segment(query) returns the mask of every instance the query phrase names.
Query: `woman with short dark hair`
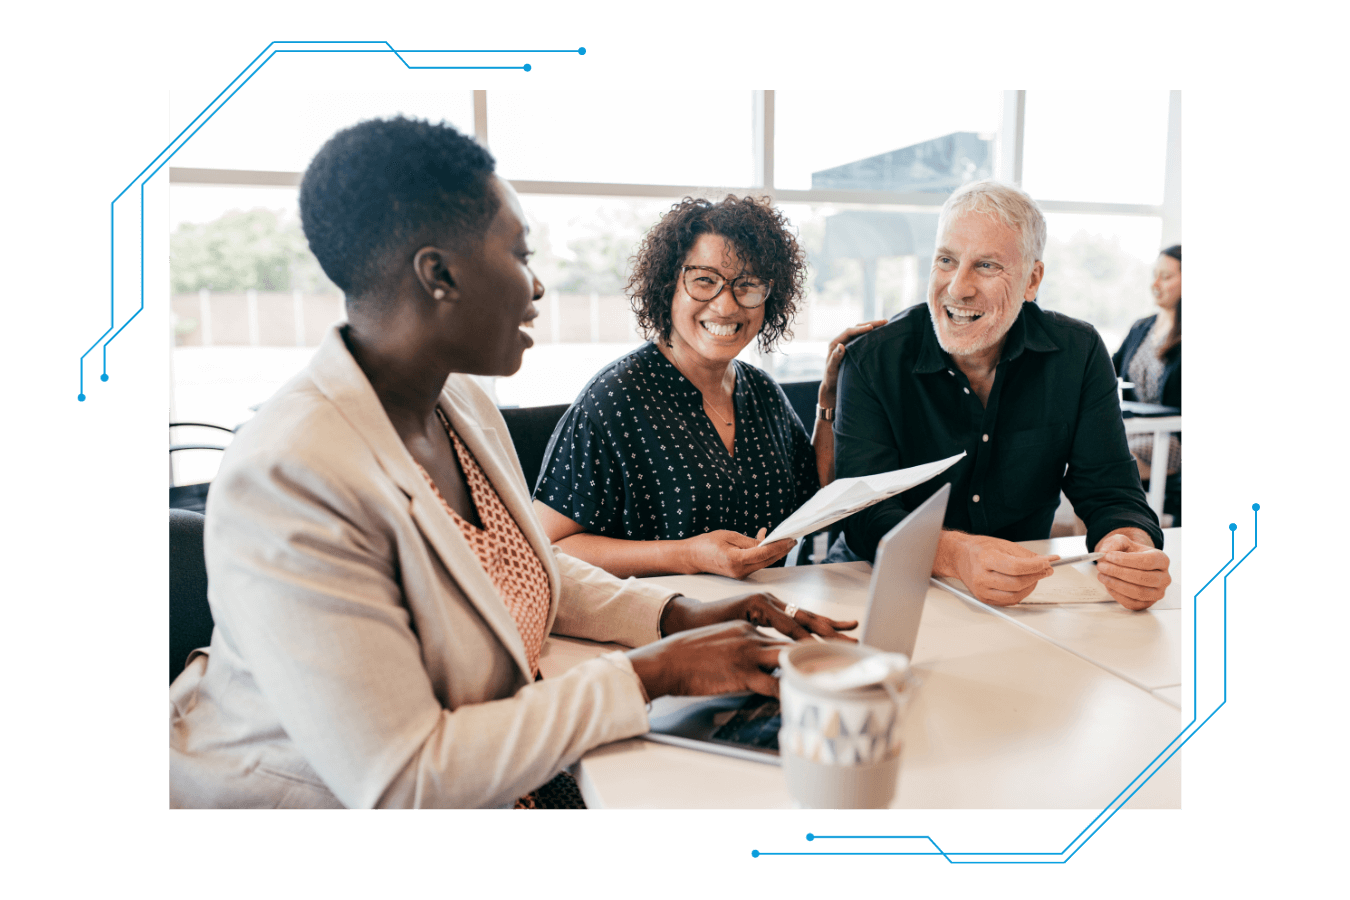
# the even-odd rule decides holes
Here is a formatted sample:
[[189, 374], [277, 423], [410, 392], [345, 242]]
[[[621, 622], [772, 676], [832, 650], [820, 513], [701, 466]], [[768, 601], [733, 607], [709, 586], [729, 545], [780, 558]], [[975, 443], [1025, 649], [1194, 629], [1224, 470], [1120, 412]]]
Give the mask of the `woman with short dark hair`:
[[708, 572], [740, 577], [778, 561], [793, 547], [790, 540], [757, 547], [759, 541], [834, 476], [832, 419], [838, 368], [846, 341], [883, 322], [852, 327], [831, 342], [818, 398], [821, 416], [810, 439], [779, 386], [766, 373], [735, 358], [754, 339], [765, 352], [786, 336], [805, 289], [806, 257], [783, 215], [766, 199], [729, 196], [719, 202], [688, 198], [675, 205], [641, 241], [627, 287], [639, 326], [651, 342], [600, 371], [584, 389], [555, 429], [534, 494], [536, 510], [551, 540], [562, 549], [620, 576]]
[[[705, 605], [657, 587], [619, 579], [549, 548], [499, 412], [466, 375], [510, 375], [519, 369], [543, 287], [530, 270], [527, 228], [518, 199], [486, 151], [451, 127], [400, 119], [362, 123], [335, 135], [319, 152], [302, 180], [300, 199], [305, 233], [326, 274], [346, 292], [348, 321], [330, 330], [308, 367], [268, 401], [225, 453], [207, 505], [205, 548], [214, 631], [209, 650], [195, 652], [171, 688], [170, 802], [172, 806], [438, 806], [567, 805], [580, 799], [564, 769], [599, 744], [644, 733], [649, 698], [746, 690], [777, 694], [772, 671], [781, 645], [756, 631], [764, 623], [796, 638], [846, 627], [757, 593]], [[550, 632], [631, 645], [541, 680], [540, 658]]]

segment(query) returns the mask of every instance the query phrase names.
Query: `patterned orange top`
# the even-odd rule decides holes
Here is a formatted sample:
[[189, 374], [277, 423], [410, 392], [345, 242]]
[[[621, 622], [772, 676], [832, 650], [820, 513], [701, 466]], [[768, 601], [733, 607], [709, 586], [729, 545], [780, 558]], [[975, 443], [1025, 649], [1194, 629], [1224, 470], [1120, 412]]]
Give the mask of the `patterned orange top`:
[[419, 470], [472, 549], [514, 619], [523, 641], [532, 675], [539, 676], [538, 663], [544, 640], [551, 590], [544, 567], [470, 451], [459, 438], [441, 410], [437, 408], [437, 413], [455, 449], [473, 503], [485, 528], [479, 529], [455, 512], [445, 500], [429, 474], [419, 465]]

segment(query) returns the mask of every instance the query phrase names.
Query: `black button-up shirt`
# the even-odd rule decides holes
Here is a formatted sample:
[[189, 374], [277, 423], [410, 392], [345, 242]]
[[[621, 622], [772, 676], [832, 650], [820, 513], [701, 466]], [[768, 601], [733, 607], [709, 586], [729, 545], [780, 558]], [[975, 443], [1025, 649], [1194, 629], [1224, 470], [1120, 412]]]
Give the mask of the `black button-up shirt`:
[[946, 483], [953, 484], [944, 524], [947, 528], [1014, 541], [1048, 538], [1061, 489], [1088, 527], [1087, 546], [1091, 549], [1110, 530], [1133, 526], [1148, 533], [1158, 549], [1163, 545], [1157, 517], [1147, 504], [1136, 465], [1127, 448], [1113, 363], [1093, 326], [1027, 302], [1007, 335], [986, 407], [982, 406], [964, 374], [938, 344], [927, 304], [915, 305], [849, 345], [840, 371], [836, 424], [836, 476], [853, 477], [917, 465], [965, 452], [967, 456], [935, 479], [854, 515], [845, 524], [848, 547], [864, 559], [873, 559], [878, 541], [912, 509]]
[[780, 386], [762, 371], [737, 359], [734, 404], [736, 428], [733, 455], [729, 454], [708, 417], [701, 392], [665, 358], [650, 342], [603, 369], [584, 389], [554, 430], [534, 497], [596, 534], [630, 540], [682, 540], [722, 528], [753, 537], [761, 527], [772, 530], [819, 489], [814, 449]]

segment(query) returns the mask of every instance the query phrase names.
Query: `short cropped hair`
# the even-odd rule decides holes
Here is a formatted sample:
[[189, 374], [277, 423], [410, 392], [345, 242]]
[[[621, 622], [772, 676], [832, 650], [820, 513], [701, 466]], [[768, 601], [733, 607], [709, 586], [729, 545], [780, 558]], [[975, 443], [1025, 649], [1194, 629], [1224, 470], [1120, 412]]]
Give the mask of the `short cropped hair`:
[[790, 327], [806, 284], [806, 257], [783, 214], [773, 207], [770, 198], [728, 196], [719, 202], [687, 197], [673, 206], [644, 237], [632, 259], [633, 269], [625, 289], [643, 335], [669, 345], [672, 328], [671, 307], [684, 261], [701, 234], [714, 234], [729, 242], [745, 271], [760, 279], [772, 282], [758, 339], [760, 350], [770, 352], [781, 338], [791, 339]]
[[364, 121], [336, 133], [315, 155], [301, 181], [299, 202], [303, 229], [310, 248], [327, 276], [350, 298], [375, 292], [404, 254], [410, 259], [419, 247], [451, 241], [462, 249], [482, 239], [500, 204], [489, 186], [496, 161], [486, 149], [448, 124], [399, 117]]
[[1031, 197], [1016, 186], [995, 180], [982, 180], [963, 185], [948, 197], [939, 214], [939, 233], [945, 223], [958, 215], [977, 213], [995, 218], [1018, 232], [1020, 247], [1024, 263], [1028, 267], [1043, 258], [1047, 235], [1047, 228], [1043, 215]]

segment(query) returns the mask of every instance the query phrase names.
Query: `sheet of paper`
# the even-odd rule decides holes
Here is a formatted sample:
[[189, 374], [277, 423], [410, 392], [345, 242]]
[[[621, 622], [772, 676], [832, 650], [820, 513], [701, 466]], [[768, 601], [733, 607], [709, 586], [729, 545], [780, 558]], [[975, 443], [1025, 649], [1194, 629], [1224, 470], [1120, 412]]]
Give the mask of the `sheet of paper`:
[[[1024, 606], [1033, 605], [1113, 602], [1113, 598], [1093, 574], [1082, 572], [1074, 564], [1054, 568], [1054, 574], [1040, 581], [1033, 592], [1018, 605]], [[951, 577], [940, 579], [966, 594], [972, 593], [960, 579]]]
[[869, 506], [923, 483], [944, 471], [967, 454], [963, 452], [952, 457], [904, 469], [853, 478], [838, 479], [822, 489], [781, 523], [762, 541], [761, 545], [784, 539], [795, 539], [819, 530]]

